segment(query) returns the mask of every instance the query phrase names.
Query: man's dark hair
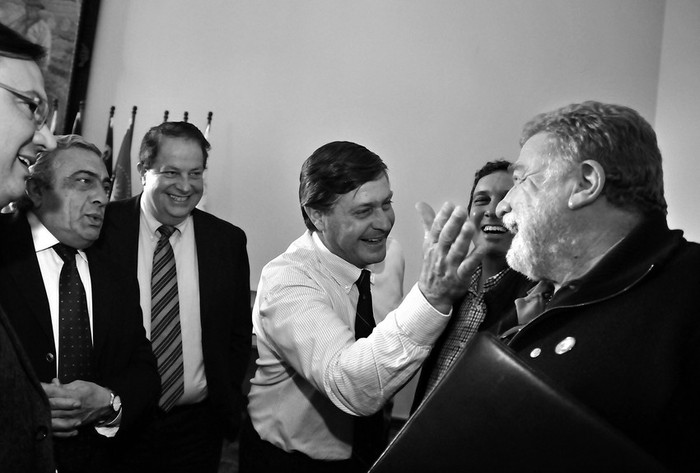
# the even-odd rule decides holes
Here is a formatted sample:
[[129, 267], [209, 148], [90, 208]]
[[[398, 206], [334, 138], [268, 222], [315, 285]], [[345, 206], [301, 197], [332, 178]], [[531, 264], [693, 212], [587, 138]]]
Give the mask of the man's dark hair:
[[502, 158], [501, 159], [487, 162], [485, 165], [476, 172], [472, 188], [471, 189], [469, 202], [468, 207], [468, 212], [472, 211], [471, 210], [472, 204], [475, 189], [479, 181], [484, 177], [499, 171], [505, 171], [510, 173], [509, 167], [512, 163]]
[[305, 206], [328, 213], [341, 196], [359, 187], [368, 182], [376, 180], [387, 174], [387, 167], [380, 157], [363, 146], [351, 142], [337, 141], [326, 144], [318, 149], [303, 163], [300, 175], [299, 197], [302, 215], [307, 228], [313, 232], [317, 230], [304, 210]]
[[203, 168], [206, 168], [208, 153], [210, 149], [210, 144], [199, 129], [195, 126], [187, 122], [182, 121], [180, 122], [164, 122], [148, 130], [141, 143], [139, 154], [139, 162], [142, 175], [149, 169], [150, 169], [158, 153], [161, 141], [163, 137], [174, 138], [181, 138], [194, 141], [199, 144], [203, 154]]
[[643, 215], [656, 212], [667, 213], [667, 204], [664, 196], [662, 159], [653, 127], [637, 112], [628, 107], [591, 101], [578, 104], [572, 104], [550, 112], [538, 115], [525, 125], [520, 142], [521, 146], [531, 137], [539, 133], [546, 133], [551, 139], [550, 150], [561, 159], [569, 163], [576, 163], [589, 159], [597, 161], [605, 170], [605, 182], [603, 193], [611, 205]]
[[14, 59], [31, 60], [38, 63], [46, 54], [45, 49], [41, 46], [31, 42], [10, 28], [0, 22], [0, 57], [6, 57]]

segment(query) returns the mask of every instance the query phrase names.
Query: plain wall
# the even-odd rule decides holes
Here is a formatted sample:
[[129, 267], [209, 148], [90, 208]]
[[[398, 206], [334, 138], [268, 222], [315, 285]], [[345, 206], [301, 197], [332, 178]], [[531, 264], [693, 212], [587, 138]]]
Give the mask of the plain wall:
[[[692, 1], [632, 0], [357, 0], [350, 2], [343, 0], [102, 0], [85, 111], [84, 135], [99, 145], [104, 143], [109, 106], [115, 105], [115, 155], [128, 124], [132, 105], [138, 106], [132, 155], [134, 193], [141, 190], [135, 166], [139, 143], [148, 128], [162, 121], [164, 109], [170, 111], [170, 120], [180, 120], [186, 110], [192, 123], [204, 128], [208, 111], [213, 111], [210, 160], [207, 175], [207, 209], [243, 228], [248, 235], [252, 288], [256, 287], [262, 267], [305, 230], [298, 206], [298, 176], [301, 164], [316, 148], [332, 140], [350, 140], [364, 145], [381, 156], [389, 167], [397, 219], [392, 235], [400, 241], [406, 254], [406, 289], [414, 283], [419, 272], [422, 230], [413, 205], [422, 199], [436, 207], [447, 200], [466, 205], [474, 172], [486, 161], [501, 157], [516, 160], [521, 126], [534, 115], [571, 102], [593, 99], [631, 105], [655, 125], [658, 101], [660, 142], [666, 155], [665, 175], [674, 226], [694, 229], [689, 233], [697, 240], [700, 234], [692, 202], [698, 194], [690, 180], [699, 174], [690, 142], [698, 127], [698, 4]], [[406, 414], [410, 393], [397, 400], [396, 414]], [[688, 93], [694, 100], [688, 109]]]
[[700, 219], [697, 204], [700, 196], [698, 181], [700, 174], [700, 163], [697, 138], [700, 134], [700, 0], [671, 0], [666, 6], [656, 120], [656, 130], [664, 161], [665, 191], [669, 209], [668, 219], [670, 228], [682, 228], [689, 240], [700, 242]]

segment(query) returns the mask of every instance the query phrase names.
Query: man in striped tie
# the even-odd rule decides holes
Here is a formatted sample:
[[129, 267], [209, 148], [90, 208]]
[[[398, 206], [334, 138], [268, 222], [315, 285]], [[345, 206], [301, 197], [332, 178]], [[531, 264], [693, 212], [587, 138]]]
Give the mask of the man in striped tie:
[[142, 179], [143, 193], [133, 198], [109, 203], [101, 243], [112, 254], [118, 255], [132, 274], [137, 275], [140, 283], [144, 325], [157, 358], [162, 387], [158, 410], [141, 431], [138, 440], [123, 458], [124, 467], [153, 472], [217, 472], [220, 461], [223, 438], [236, 439], [243, 410], [242, 382], [248, 365], [251, 340], [249, 263], [246, 248], [246, 236], [243, 230], [195, 207], [203, 195], [203, 174], [207, 163], [209, 144], [197, 127], [187, 122], [165, 122], [150, 129], [142, 141], [138, 166]]
[[17, 213], [2, 215], [0, 245], [0, 299], [51, 402], [56, 466], [61, 473], [104, 471], [110, 466], [112, 456], [118, 456], [120, 441], [157, 400], [159, 381], [155, 360], [142, 326], [136, 279], [127, 275], [109, 255], [90, 246], [100, 235], [109, 180], [99, 149], [76, 135], [57, 137], [57, 149], [40, 155], [32, 167], [27, 184], [27, 198], [19, 202]]

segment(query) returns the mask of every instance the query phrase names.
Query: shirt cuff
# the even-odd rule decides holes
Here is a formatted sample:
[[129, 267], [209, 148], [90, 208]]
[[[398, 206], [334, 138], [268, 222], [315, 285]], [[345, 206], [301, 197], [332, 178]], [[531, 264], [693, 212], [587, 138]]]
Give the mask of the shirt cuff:
[[418, 287], [417, 282], [411, 289], [395, 312], [397, 324], [405, 334], [419, 345], [432, 345], [437, 338], [442, 332], [452, 313], [452, 307], [448, 314], [443, 314], [432, 306], [427, 300]]

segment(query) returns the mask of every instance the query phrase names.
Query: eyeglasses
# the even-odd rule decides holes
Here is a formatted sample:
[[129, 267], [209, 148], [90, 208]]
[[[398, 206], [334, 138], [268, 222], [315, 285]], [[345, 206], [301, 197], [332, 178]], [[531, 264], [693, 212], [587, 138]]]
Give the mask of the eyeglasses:
[[0, 88], [4, 89], [11, 93], [29, 105], [29, 109], [32, 114], [37, 130], [41, 129], [45, 124], [48, 118], [50, 110], [49, 104], [40, 97], [31, 97], [7, 85], [0, 83]]

